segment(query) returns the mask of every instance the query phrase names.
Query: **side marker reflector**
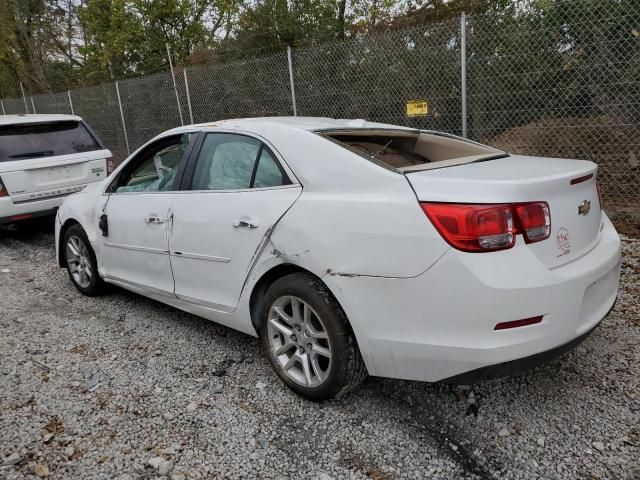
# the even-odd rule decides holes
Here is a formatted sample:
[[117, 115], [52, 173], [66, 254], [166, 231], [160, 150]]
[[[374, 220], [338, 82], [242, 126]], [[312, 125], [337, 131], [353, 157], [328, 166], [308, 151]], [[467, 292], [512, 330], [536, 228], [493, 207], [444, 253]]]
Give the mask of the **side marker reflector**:
[[495, 325], [494, 330], [502, 330], [520, 327], [530, 325], [536, 324], [541, 322], [544, 316], [538, 316], [519, 320], [504, 322], [499, 323]]
[[579, 177], [575, 178], [570, 181], [570, 185], [573, 185], [581, 183], [593, 178], [593, 173]]

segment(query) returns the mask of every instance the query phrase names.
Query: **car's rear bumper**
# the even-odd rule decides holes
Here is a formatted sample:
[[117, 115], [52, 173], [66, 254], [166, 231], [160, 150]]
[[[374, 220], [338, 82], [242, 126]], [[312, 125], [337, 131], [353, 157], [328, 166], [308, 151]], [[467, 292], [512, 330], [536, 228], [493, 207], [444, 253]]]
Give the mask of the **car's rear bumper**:
[[525, 357], [480, 368], [460, 374], [441, 380], [442, 383], [446, 383], [458, 385], [471, 385], [486, 380], [521, 374], [537, 366], [548, 363], [573, 349], [581, 343], [595, 331], [598, 325], [592, 328], [592, 329], [568, 342], [555, 348]]
[[22, 203], [13, 203], [10, 197], [2, 197], [0, 200], [0, 224], [8, 224], [43, 216], [54, 215], [57, 209], [65, 197], [59, 197]]
[[70, 187], [68, 192], [41, 199], [37, 199], [15, 203], [11, 197], [0, 197], [0, 224], [16, 223], [16, 222], [33, 218], [51, 215], [55, 215], [56, 210], [67, 197], [80, 189], [83, 185], [76, 187]]
[[57, 207], [46, 210], [42, 210], [31, 212], [14, 215], [6, 217], [0, 217], [0, 225], [4, 225], [17, 223], [23, 221], [39, 218], [46, 217], [51, 217], [55, 216], [57, 211]]
[[[592, 331], [606, 315], [615, 302], [619, 282], [620, 260], [620, 240], [609, 220], [605, 217], [601, 240], [590, 252], [568, 264], [550, 270], [523, 244], [507, 251], [488, 254], [472, 254], [450, 250], [425, 272], [416, 278], [404, 279], [327, 275], [324, 279], [344, 308], [352, 325], [370, 375], [417, 380], [436, 381], [459, 378], [465, 373], [472, 379], [490, 368], [497, 370], [510, 362], [528, 359], [521, 362], [525, 368], [544, 361], [546, 352], [554, 353], [575, 345], [575, 341]], [[503, 330], [494, 330], [495, 324], [543, 315], [539, 324]]]

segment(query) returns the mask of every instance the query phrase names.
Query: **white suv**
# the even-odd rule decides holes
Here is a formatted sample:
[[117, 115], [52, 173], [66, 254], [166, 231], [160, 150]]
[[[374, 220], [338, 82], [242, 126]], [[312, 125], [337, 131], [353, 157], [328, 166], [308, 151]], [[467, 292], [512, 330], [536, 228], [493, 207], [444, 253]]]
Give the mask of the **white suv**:
[[42, 216], [53, 215], [65, 196], [83, 189], [87, 184], [104, 179], [107, 175], [107, 160], [112, 154], [80, 117], [68, 115], [0, 115], [0, 226], [11, 228], [20, 221]]

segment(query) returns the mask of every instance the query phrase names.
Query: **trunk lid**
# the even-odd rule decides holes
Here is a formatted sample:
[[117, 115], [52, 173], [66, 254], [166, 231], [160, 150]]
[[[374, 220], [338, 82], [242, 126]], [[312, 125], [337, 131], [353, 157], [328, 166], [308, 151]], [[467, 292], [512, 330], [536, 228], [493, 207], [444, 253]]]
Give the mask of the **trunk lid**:
[[[551, 234], [548, 239], [526, 245], [546, 267], [553, 268], [565, 264], [585, 254], [599, 242], [602, 221], [600, 204], [596, 185], [597, 165], [588, 161], [513, 155], [509, 157], [431, 170], [407, 172], [406, 176], [420, 201], [460, 203], [512, 203], [546, 201], [550, 207], [551, 225]], [[517, 242], [524, 241], [520, 235]]]

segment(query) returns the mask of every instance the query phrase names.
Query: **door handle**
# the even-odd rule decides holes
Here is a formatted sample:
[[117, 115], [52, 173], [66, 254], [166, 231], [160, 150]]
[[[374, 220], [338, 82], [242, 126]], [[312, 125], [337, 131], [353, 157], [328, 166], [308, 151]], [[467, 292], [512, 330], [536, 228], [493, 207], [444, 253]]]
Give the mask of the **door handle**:
[[144, 219], [147, 224], [161, 224], [165, 222], [165, 220], [164, 220], [159, 217], [155, 215], [151, 215]]
[[239, 220], [235, 220], [232, 224], [234, 228], [248, 228], [253, 229], [258, 228], [258, 224], [248, 219], [237, 219]]

